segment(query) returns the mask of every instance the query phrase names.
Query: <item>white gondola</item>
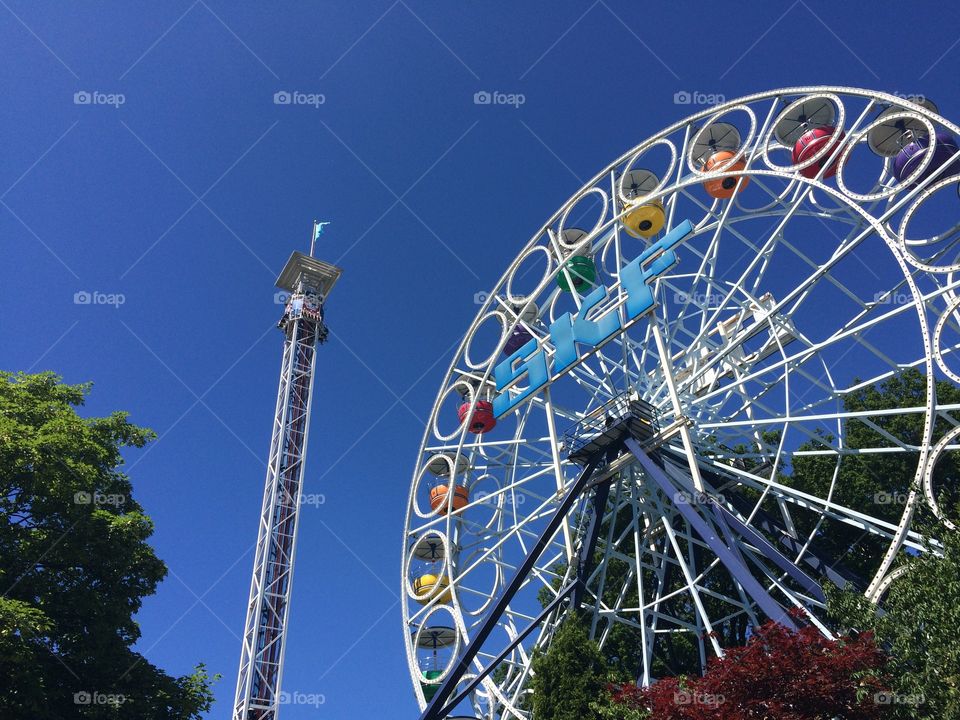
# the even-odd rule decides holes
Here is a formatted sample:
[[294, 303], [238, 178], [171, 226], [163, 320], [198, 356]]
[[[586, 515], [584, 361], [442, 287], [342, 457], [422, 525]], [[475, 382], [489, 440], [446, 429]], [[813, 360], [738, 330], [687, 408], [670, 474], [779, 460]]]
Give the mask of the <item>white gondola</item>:
[[833, 104], [827, 97], [812, 97], [790, 108], [778, 121], [774, 129], [774, 136], [784, 146], [792, 150], [795, 144], [805, 132], [813, 128], [833, 125], [836, 117], [836, 111]]
[[[919, 136], [924, 136], [928, 134], [928, 129], [925, 123], [917, 119], [905, 117], [898, 117], [879, 123], [868, 132], [868, 145], [872, 151], [883, 157], [895, 157], [901, 149], [913, 139]], [[910, 101], [934, 113], [938, 112], [937, 106], [932, 101], [925, 98], [917, 98]], [[901, 115], [905, 112], [905, 108], [897, 106], [891, 106], [879, 114], [878, 120], [895, 115]]]

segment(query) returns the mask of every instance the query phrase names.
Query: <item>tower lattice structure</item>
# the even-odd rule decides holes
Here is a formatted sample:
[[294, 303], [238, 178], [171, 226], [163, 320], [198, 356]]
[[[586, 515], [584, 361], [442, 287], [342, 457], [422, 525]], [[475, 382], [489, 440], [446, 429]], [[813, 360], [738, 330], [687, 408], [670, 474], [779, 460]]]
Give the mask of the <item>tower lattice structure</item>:
[[[328, 331], [324, 321], [324, 305], [342, 269], [312, 257], [313, 247], [309, 255], [294, 251], [276, 283], [285, 296], [285, 309], [278, 326], [285, 335], [279, 383], [245, 626], [233, 714], [233, 720], [276, 720], [283, 697], [280, 687], [286, 638], [288, 631], [291, 593], [312, 400], [314, 390], [317, 346], [326, 340]], [[314, 241], [318, 233], [318, 224], [314, 223]]]

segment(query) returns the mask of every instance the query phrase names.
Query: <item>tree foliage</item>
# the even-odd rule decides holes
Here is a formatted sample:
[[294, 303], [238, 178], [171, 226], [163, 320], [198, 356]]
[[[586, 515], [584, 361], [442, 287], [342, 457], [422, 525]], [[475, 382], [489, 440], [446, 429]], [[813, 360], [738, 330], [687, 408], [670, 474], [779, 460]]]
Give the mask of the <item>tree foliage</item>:
[[606, 665], [596, 643], [590, 639], [586, 625], [580, 617], [574, 614], [566, 619], [557, 630], [547, 651], [535, 657], [532, 664], [533, 716], [539, 720], [584, 720], [593, 717], [591, 707], [601, 696], [605, 687]]
[[904, 574], [894, 581], [882, 604], [882, 612], [859, 595], [828, 587], [828, 610], [840, 627], [875, 632], [878, 639], [891, 654], [892, 692], [886, 697], [887, 717], [921, 720], [955, 720], [960, 718], [960, 568], [960, 534], [945, 530], [943, 557], [928, 554], [910, 559]]
[[154, 437], [152, 431], [133, 425], [122, 411], [100, 418], [83, 418], [78, 414], [91, 385], [66, 385], [54, 373], [29, 374], [0, 373], [0, 681], [0, 716], [7, 720], [56, 720], [68, 718], [194, 719], [211, 707], [210, 679], [201, 664], [191, 676], [170, 677], [132, 649], [141, 632], [133, 617], [166, 574], [166, 567], [147, 542], [154, 525], [133, 497], [131, 482], [121, 470], [124, 448], [141, 448]]
[[[919, 461], [919, 452], [904, 452], [843, 455], [837, 471], [837, 460], [831, 455], [794, 457], [791, 477], [785, 480], [800, 489], [820, 497], [828, 497], [835, 470], [837, 474], [831, 499], [839, 505], [863, 510], [880, 519], [897, 524], [904, 510], [903, 501], [913, 485]], [[843, 523], [826, 521], [815, 540], [831, 557], [841, 558], [844, 566], [868, 580], [876, 569], [889, 541]], [[922, 407], [926, 405], [927, 377], [915, 369], [909, 369], [877, 385], [863, 387], [845, 397], [844, 410], [848, 412], [873, 411], [895, 408]], [[894, 443], [880, 431], [894, 437], [911, 446], [920, 446], [923, 441], [923, 415], [918, 413], [902, 414], [897, 413], [868, 417], [873, 427], [859, 419], [846, 422], [845, 443], [847, 448], [892, 447]], [[956, 453], [946, 452], [935, 468], [934, 483], [941, 507], [948, 516], [956, 517], [958, 513], [960, 467]], [[946, 380], [935, 383], [938, 403], [960, 403], [960, 389]], [[801, 536], [813, 529], [817, 516], [798, 513], [796, 519]], [[944, 418], [938, 418], [934, 426], [933, 441], [937, 441], [952, 426]], [[921, 508], [917, 519], [920, 524], [930, 525], [932, 517]], [[826, 445], [812, 440], [801, 449], [817, 449]], [[829, 435], [823, 434], [824, 440], [833, 440]]]
[[612, 703], [632, 712], [648, 711], [656, 720], [871, 720], [886, 717], [885, 706], [880, 702], [888, 688], [885, 673], [886, 657], [876, 646], [869, 632], [848, 639], [828, 640], [815, 627], [809, 626], [795, 631], [770, 621], [755, 630], [745, 646], [728, 649], [724, 658], [713, 660], [702, 677], [667, 677], [642, 690], [632, 685], [613, 687], [611, 695]]

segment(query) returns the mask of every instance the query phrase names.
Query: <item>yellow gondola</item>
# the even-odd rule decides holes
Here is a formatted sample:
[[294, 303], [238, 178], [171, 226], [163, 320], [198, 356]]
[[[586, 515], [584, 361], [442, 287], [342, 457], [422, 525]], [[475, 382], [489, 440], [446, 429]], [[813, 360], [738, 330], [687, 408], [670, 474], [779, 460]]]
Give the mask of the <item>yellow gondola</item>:
[[643, 239], [649, 238], [660, 232], [665, 223], [665, 212], [662, 202], [658, 201], [641, 204], [628, 211], [622, 218], [623, 225], [627, 233], [636, 238]]
[[625, 211], [621, 219], [625, 231], [633, 237], [640, 239], [651, 238], [662, 230], [666, 220], [665, 210], [661, 200], [645, 201], [644, 199], [657, 190], [660, 181], [654, 173], [645, 169], [635, 169], [628, 172], [621, 178], [620, 187], [622, 206]]
[[443, 603], [447, 603], [451, 602], [452, 596], [449, 586], [449, 580], [445, 577], [427, 573], [416, 578], [413, 584], [413, 588], [416, 601], [422, 605], [426, 605], [439, 596], [438, 602]]

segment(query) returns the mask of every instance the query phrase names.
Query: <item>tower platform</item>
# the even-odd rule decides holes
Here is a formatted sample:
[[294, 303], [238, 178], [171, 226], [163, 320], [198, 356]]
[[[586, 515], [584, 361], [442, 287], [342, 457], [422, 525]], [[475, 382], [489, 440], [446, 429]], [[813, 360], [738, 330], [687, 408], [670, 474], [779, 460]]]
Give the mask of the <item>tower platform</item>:
[[656, 409], [648, 403], [635, 397], [628, 393], [624, 393], [613, 398], [587, 415], [565, 433], [563, 439], [563, 447], [571, 461], [585, 467], [597, 454], [620, 450], [626, 437], [633, 437], [642, 443], [657, 434], [659, 430], [659, 422]]
[[305, 288], [314, 291], [323, 302], [331, 291], [342, 273], [342, 269], [334, 265], [322, 261], [298, 251], [294, 251], [291, 255], [276, 282], [277, 287], [292, 293], [299, 291], [301, 281]]

